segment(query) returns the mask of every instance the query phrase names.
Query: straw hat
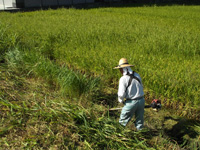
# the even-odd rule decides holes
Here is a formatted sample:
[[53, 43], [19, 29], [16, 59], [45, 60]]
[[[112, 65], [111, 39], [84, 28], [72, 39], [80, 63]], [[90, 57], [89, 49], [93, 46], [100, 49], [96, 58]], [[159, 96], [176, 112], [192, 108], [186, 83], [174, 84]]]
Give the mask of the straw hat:
[[121, 58], [119, 62], [119, 63], [120, 64], [113, 69], [117, 69], [121, 68], [135, 66], [130, 64], [129, 64], [126, 58]]

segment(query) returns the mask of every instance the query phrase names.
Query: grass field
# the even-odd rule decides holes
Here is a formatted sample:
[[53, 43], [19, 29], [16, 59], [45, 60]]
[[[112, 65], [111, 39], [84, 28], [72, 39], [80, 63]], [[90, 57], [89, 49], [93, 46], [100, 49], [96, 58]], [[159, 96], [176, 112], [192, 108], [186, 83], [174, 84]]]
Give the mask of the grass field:
[[[104, 80], [110, 85], [114, 84], [117, 85], [119, 74], [111, 68], [117, 65], [118, 61], [121, 57], [126, 57], [130, 63], [135, 64], [135, 70], [139, 72], [143, 78], [145, 88], [153, 92], [158, 96], [162, 95], [172, 101], [179, 101], [190, 106], [195, 107], [199, 106], [199, 89], [200, 81], [199, 77], [200, 69], [199, 71], [200, 37], [200, 28], [199, 13], [200, 11], [198, 6], [168, 6], [164, 7], [147, 7], [125, 8], [107, 8], [84, 10], [67, 9], [53, 10], [11, 14], [9, 13], [1, 13], [1, 36], [4, 42], [2, 48], [9, 47], [13, 47], [17, 46], [20, 50], [29, 51], [33, 51], [41, 53], [60, 64], [66, 64], [73, 68], [103, 76]], [[7, 40], [4, 36], [8, 36]]]
[[[31, 12], [5, 13], [0, 13], [0, 35], [1, 89], [0, 93], [1, 105], [1, 121], [0, 134], [2, 138], [1, 147], [5, 149], [14, 147], [54, 149], [59, 148], [68, 149], [99, 149], [107, 147], [107, 149], [125, 149], [133, 147], [140, 149], [181, 149], [199, 149], [199, 117], [200, 103], [199, 99], [200, 95], [200, 66], [200, 6], [173, 6], [155, 7], [133, 7], [86, 9], [71, 9], [43, 10]], [[146, 125], [148, 129], [140, 133], [135, 132], [131, 125], [125, 130], [120, 127], [117, 122], [118, 114], [109, 114], [107, 107], [117, 106], [116, 93], [120, 75], [118, 71], [112, 69], [118, 62], [121, 57], [127, 58], [131, 64], [135, 65], [134, 70], [138, 72], [142, 77], [146, 95], [146, 99], [161, 98], [164, 107], [170, 106], [177, 110], [171, 113], [164, 109], [157, 118], [155, 113], [148, 110], [146, 114]], [[173, 114], [188, 117], [184, 119]], [[176, 130], [176, 134], [172, 133]]]

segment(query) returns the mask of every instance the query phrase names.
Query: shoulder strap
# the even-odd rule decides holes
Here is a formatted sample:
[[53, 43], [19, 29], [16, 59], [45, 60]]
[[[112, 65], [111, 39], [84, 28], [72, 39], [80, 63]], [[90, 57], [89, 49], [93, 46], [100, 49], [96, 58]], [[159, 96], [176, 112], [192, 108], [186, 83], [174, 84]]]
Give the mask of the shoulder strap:
[[131, 73], [133, 74], [129, 74], [130, 78], [128, 84], [127, 88], [126, 86], [125, 94], [132, 81], [133, 79], [137, 80], [141, 85], [141, 81], [135, 76], [134, 75], [135, 72]]
[[134, 75], [134, 71], [133, 74], [130, 75], [133, 76], [133, 78], [139, 82], [141, 85], [141, 81], [139, 80], [140, 79], [135, 76]]

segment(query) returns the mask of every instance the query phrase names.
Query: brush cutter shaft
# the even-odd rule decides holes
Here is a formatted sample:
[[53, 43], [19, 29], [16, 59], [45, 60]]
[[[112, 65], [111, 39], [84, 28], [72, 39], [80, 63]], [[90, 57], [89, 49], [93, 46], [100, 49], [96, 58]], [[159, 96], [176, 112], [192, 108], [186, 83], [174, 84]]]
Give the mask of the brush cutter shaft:
[[[150, 108], [157, 109], [161, 109], [161, 104], [158, 104], [158, 106], [156, 108], [153, 104], [153, 107], [151, 103], [150, 105], [145, 105], [144, 109], [145, 108]], [[122, 106], [121, 108], [113, 108], [109, 109], [109, 111], [122, 110]]]
[[[110, 109], [109, 110], [109, 111], [122, 110], [122, 108], [112, 108]], [[147, 105], [143, 108], [150, 108], [151, 106], [152, 105]]]
[[109, 111], [120, 110], [122, 110], [122, 108], [113, 108], [109, 109]]

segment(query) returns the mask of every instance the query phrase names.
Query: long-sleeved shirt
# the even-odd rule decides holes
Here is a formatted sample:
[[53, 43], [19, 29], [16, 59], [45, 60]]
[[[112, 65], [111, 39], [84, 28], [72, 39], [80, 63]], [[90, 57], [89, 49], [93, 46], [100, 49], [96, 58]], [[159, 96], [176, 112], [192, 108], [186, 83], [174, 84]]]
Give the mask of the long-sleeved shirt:
[[[126, 75], [124, 75], [120, 78], [119, 82], [118, 95], [118, 100], [121, 104], [123, 102], [124, 98], [129, 99], [134, 99], [144, 96], [144, 94], [142, 82], [140, 83], [135, 79], [133, 79], [130, 85], [127, 89], [126, 93], [125, 91], [127, 86], [128, 86], [128, 81], [129, 83], [130, 76]], [[141, 82], [141, 78], [139, 74], [135, 72], [134, 71], [134, 76], [136, 76]]]

